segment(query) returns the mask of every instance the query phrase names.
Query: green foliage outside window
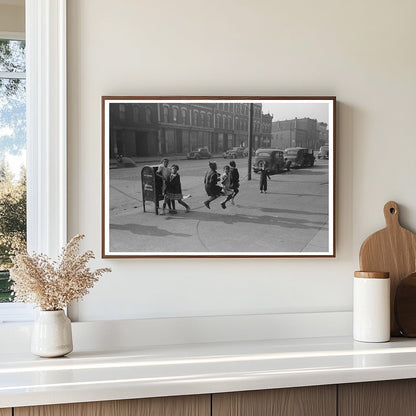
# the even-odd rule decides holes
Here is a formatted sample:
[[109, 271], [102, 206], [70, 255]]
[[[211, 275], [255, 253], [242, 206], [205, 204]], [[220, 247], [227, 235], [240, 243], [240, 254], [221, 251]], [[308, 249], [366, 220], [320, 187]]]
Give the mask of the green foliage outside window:
[[10, 164], [15, 165], [17, 160], [23, 160], [23, 156], [26, 145], [26, 100], [25, 59], [25, 42], [17, 40], [0, 40], [0, 71], [2, 75], [0, 79], [0, 302], [8, 302], [12, 300], [8, 269], [12, 266], [11, 259], [15, 250], [26, 245], [26, 172], [24, 167], [20, 167], [20, 172], [12, 171]]
[[25, 246], [26, 238], [26, 176], [24, 170], [18, 182], [13, 181], [13, 177], [7, 167], [6, 163], [3, 161], [0, 166], [0, 302], [6, 302], [11, 300], [10, 284], [8, 270], [11, 266], [11, 259], [15, 250]]

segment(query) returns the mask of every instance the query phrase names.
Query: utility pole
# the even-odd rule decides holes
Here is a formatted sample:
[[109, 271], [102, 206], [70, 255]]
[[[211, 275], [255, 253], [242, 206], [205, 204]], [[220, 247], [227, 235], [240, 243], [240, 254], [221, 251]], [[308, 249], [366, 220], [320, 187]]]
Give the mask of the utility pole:
[[251, 181], [251, 177], [252, 167], [251, 169], [252, 161], [252, 153], [253, 133], [253, 107], [254, 107], [253, 103], [249, 103], [249, 121], [248, 142], [248, 172], [247, 179]]

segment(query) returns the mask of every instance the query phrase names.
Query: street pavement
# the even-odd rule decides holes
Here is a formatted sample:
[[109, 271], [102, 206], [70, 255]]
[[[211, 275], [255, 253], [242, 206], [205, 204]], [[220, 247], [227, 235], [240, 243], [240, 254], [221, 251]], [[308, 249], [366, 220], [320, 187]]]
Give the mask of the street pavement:
[[[207, 198], [202, 180], [208, 167], [208, 160], [191, 161], [181, 160], [170, 160], [170, 163], [179, 163], [183, 194], [189, 196], [185, 201], [192, 209], [186, 214], [183, 206], [176, 204], [177, 214], [155, 215], [154, 204], [146, 201], [146, 212], [143, 211], [140, 176], [141, 169], [146, 164], [154, 164], [151, 160], [144, 161], [133, 168], [110, 169], [110, 250], [113, 254], [122, 253], [135, 254], [165, 253], [174, 255], [181, 253], [210, 254], [219, 253], [242, 254], [293, 254], [324, 253], [328, 252], [329, 235], [328, 230], [328, 161], [316, 160], [315, 167], [295, 170], [271, 176], [268, 182], [268, 192], [261, 194], [259, 188], [259, 175], [252, 173], [252, 179], [248, 180], [247, 173], [247, 159], [236, 159], [240, 174], [240, 191], [235, 200], [235, 206], [228, 203], [225, 211], [220, 205], [224, 197], [219, 198], [211, 203], [211, 210], [202, 205]], [[218, 172], [222, 172], [222, 167], [230, 161], [217, 158]]]

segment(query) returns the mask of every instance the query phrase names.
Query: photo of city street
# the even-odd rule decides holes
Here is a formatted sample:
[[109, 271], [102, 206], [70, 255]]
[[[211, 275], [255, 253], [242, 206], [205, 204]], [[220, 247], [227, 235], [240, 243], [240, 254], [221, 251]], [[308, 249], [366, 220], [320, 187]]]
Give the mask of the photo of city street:
[[[292, 103], [277, 103], [274, 107], [268, 102], [256, 103], [257, 111], [244, 102], [183, 103], [179, 102], [110, 102], [108, 113], [105, 182], [106, 187], [105, 216], [106, 254], [110, 256], [183, 255], [245, 256], [254, 255], [331, 255], [333, 250], [333, 171], [332, 102], [307, 102], [311, 111], [310, 116], [294, 104], [297, 117], [290, 118], [290, 113], [278, 117], [279, 104], [289, 108]], [[210, 196], [206, 182], [214, 173], [218, 193]], [[169, 186], [172, 177], [180, 183], [179, 192], [173, 193]], [[237, 186], [233, 188], [233, 176], [237, 170]]]

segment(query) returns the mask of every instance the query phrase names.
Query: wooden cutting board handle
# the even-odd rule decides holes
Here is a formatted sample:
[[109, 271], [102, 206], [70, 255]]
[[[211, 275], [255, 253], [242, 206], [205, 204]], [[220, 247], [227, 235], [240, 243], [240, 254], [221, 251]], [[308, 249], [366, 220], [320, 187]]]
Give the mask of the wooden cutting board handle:
[[385, 204], [384, 209], [384, 214], [387, 228], [388, 227], [401, 227], [399, 220], [399, 207], [397, 203], [393, 201], [390, 201]]
[[384, 206], [384, 213], [386, 224], [385, 228], [374, 233], [367, 238], [362, 244], [359, 257], [361, 271], [372, 271], [377, 270], [390, 273], [391, 289], [391, 333], [393, 336], [400, 335], [399, 328], [394, 317], [394, 301], [397, 288], [401, 280], [410, 274], [416, 271], [416, 235], [402, 227], [399, 220], [399, 207], [397, 203], [393, 201], [389, 201]]

